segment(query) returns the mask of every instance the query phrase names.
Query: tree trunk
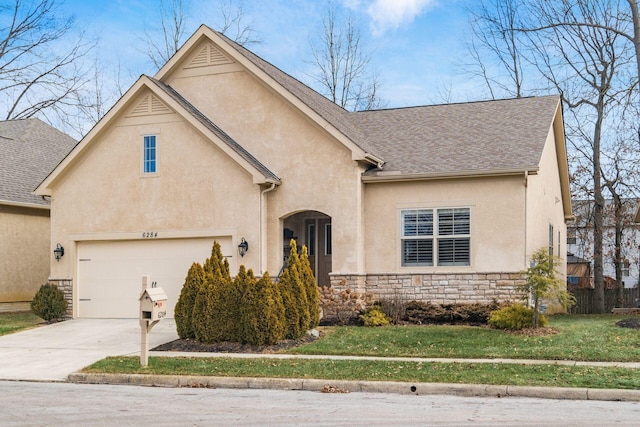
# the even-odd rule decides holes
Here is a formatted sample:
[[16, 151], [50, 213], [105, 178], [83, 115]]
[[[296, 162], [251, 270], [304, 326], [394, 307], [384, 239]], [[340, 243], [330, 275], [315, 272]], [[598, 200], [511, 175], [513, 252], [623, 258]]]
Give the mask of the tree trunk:
[[594, 127], [593, 148], [593, 173], [594, 195], [594, 213], [593, 217], [594, 225], [594, 288], [593, 312], [597, 314], [603, 314], [605, 311], [605, 301], [603, 265], [603, 245], [604, 223], [604, 209], [605, 201], [602, 190], [601, 159], [600, 152], [602, 128], [604, 112], [604, 96], [601, 91], [597, 104], [597, 119]]
[[640, 16], [638, 8], [638, 0], [627, 0], [630, 6], [633, 24], [633, 40], [636, 54], [637, 70], [637, 78], [640, 79]]
[[613, 193], [614, 203], [615, 227], [615, 250], [614, 255], [615, 269], [617, 292], [616, 307], [623, 308], [624, 298], [623, 267], [624, 260], [622, 253], [622, 245], [624, 225], [624, 207], [620, 195]]

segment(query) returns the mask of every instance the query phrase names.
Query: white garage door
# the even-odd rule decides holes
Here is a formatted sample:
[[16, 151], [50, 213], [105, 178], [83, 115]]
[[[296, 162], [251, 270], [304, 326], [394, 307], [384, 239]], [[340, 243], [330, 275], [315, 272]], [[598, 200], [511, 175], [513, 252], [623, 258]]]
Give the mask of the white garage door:
[[[173, 311], [189, 268], [193, 262], [203, 263], [210, 255], [213, 242], [213, 238], [195, 238], [191, 239], [170, 239], [164, 240], [154, 239], [135, 241], [102, 241], [78, 242], [78, 264], [79, 268], [78, 283], [79, 300], [78, 316], [85, 318], [139, 318], [139, 298], [141, 291], [141, 279], [143, 275], [151, 275], [151, 280], [164, 290], [168, 297], [169, 309], [166, 317], [173, 317]], [[218, 238], [214, 239], [219, 242], [225, 255], [230, 254], [231, 237]]]

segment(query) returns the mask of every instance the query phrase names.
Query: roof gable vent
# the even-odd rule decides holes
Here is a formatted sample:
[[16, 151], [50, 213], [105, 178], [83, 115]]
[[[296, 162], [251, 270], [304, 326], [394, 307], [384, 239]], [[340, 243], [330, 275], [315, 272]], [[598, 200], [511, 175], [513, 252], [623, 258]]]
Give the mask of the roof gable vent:
[[168, 106], [155, 96], [151, 94], [145, 96], [131, 112], [128, 116], [139, 116], [157, 114], [165, 114], [173, 112]]
[[234, 62], [230, 59], [216, 47], [212, 44], [208, 43], [198, 52], [188, 64], [185, 68], [193, 68], [231, 64]]

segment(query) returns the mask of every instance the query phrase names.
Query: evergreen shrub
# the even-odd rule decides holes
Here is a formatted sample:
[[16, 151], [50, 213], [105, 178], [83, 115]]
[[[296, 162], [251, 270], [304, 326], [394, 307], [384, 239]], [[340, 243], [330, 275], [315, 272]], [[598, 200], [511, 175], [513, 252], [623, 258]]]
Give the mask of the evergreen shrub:
[[64, 298], [64, 294], [55, 284], [43, 284], [37, 292], [30, 304], [31, 311], [37, 316], [48, 322], [61, 319], [65, 316], [67, 307], [67, 302]]
[[[520, 304], [513, 304], [491, 312], [490, 317], [488, 322], [490, 326], [500, 329], [517, 330], [534, 327], [534, 309]], [[539, 313], [539, 326], [544, 326], [547, 324], [547, 320], [545, 316]]]

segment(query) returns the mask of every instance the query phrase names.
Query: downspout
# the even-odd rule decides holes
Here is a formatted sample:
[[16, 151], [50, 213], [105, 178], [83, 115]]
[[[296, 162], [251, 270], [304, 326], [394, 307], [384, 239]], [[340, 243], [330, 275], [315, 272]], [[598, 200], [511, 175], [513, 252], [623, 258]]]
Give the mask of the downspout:
[[525, 170], [524, 173], [524, 246], [523, 250], [524, 258], [524, 269], [528, 268], [527, 246], [527, 242], [528, 232], [527, 234], [528, 226], [528, 209], [527, 202], [528, 196], [527, 198], [528, 178], [528, 171]]
[[261, 190], [260, 205], [260, 257], [259, 261], [260, 269], [260, 275], [262, 276], [266, 270], [264, 263], [266, 259], [266, 255], [267, 249], [265, 245], [266, 240], [267, 220], [265, 205], [266, 203], [266, 193], [274, 190], [277, 184], [272, 182], [270, 187], [262, 191]]

